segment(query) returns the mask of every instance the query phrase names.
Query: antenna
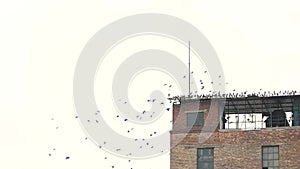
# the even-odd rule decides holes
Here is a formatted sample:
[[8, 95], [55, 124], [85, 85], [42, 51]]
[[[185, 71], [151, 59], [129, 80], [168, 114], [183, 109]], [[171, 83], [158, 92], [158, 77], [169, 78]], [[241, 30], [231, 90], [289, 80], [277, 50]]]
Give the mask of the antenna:
[[189, 91], [188, 96], [190, 96], [190, 92], [191, 94], [190, 89], [190, 73], [191, 75], [190, 71], [191, 73], [190, 68], [190, 40], [189, 43], [189, 52], [188, 57], [189, 55], [188, 67], [189, 71], [188, 75], [189, 75], [188, 83]]

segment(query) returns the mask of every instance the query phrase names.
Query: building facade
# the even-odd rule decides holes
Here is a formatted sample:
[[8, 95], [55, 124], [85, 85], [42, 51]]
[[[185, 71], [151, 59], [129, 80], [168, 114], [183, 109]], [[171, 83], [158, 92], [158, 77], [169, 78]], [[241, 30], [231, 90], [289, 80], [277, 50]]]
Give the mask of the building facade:
[[171, 147], [170, 160], [171, 169], [269, 169], [300, 169], [300, 139], [299, 112], [300, 96], [292, 96], [285, 96], [263, 97], [252, 96], [239, 98], [222, 98], [200, 99], [180, 99], [180, 104], [173, 104], [173, 128], [171, 132]]

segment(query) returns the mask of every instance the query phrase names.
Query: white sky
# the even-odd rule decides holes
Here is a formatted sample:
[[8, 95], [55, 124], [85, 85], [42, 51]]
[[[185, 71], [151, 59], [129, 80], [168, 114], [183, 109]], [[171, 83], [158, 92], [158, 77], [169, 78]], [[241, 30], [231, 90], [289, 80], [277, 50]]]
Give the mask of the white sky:
[[[109, 168], [114, 165], [118, 168], [164, 169], [169, 167], [169, 158], [168, 154], [153, 159], [128, 162], [100, 150], [89, 140], [84, 140], [85, 136], [79, 124], [74, 118], [74, 110], [72, 95], [72, 83], [75, 66], [81, 51], [86, 43], [96, 32], [106, 25], [120, 18], [141, 13], [162, 13], [172, 15], [188, 21], [199, 29], [209, 40], [217, 52], [223, 67], [226, 80], [229, 83], [227, 87], [228, 91], [235, 89], [240, 90], [257, 91], [261, 88], [265, 90], [300, 90], [299, 66], [300, 62], [300, 1], [294, 0], [269, 0], [261, 1], [257, 0], [245, 1], [235, 0], [221, 1], [210, 1], [148, 0], [142, 1], [134, 0], [78, 1], [64, 0], [24, 1], [18, 0], [6, 1], [2, 0], [0, 4], [0, 75], [1, 79], [0, 88], [0, 129], [1, 133], [0, 146], [0, 168], [13, 169], [56, 169]], [[64, 160], [65, 156], [70, 156], [71, 160]], [[132, 92], [133, 99], [139, 97]], [[163, 127], [168, 131], [169, 124]], [[52, 157], [48, 157], [48, 153], [52, 153]], [[179, 53], [181, 49], [176, 49]], [[60, 129], [55, 129], [57, 125]]]

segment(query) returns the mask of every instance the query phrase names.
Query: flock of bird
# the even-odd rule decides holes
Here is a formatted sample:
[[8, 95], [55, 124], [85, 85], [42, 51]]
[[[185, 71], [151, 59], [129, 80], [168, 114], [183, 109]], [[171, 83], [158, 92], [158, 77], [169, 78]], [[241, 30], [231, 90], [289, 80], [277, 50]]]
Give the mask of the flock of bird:
[[[208, 93], [206, 93], [195, 91], [185, 95], [177, 95], [169, 98], [169, 100], [177, 100], [177, 101], [189, 99], [202, 99], [221, 98], [235, 98], [254, 97], [264, 97], [283, 96], [293, 96], [297, 94], [297, 91], [295, 90], [275, 91], [262, 91], [262, 89], [261, 89], [257, 92], [250, 92], [246, 91], [238, 92], [234, 89], [229, 93], [225, 93], [225, 92], [209, 90]], [[199, 81], [201, 86], [200, 89], [200, 90], [204, 90], [205, 87], [204, 82], [204, 81], [200, 79]], [[218, 78], [222, 78], [222, 76], [218, 74]], [[211, 80], [210, 84], [214, 84], [213, 80], [212, 82]], [[183, 78], [185, 78], [188, 76], [184, 75]], [[228, 81], [224, 84], [228, 85]], [[204, 73], [207, 73], [207, 71], [204, 71]], [[193, 74], [193, 71], [190, 73]], [[221, 85], [221, 83], [218, 84]]]
[[[256, 93], [249, 93], [246, 91], [238, 92], [234, 89], [231, 93], [224, 93], [217, 91], [209, 90], [207, 94], [203, 94], [204, 89], [206, 88], [205, 84], [203, 80], [199, 80], [201, 92], [195, 91], [186, 95], [180, 95], [174, 96], [170, 91], [174, 84], [165, 83], [161, 85], [169, 89], [166, 95], [167, 95], [168, 101], [158, 100], [156, 98], [148, 99], [147, 98], [146, 102], [154, 104], [158, 104], [164, 107], [164, 111], [169, 112], [173, 103], [179, 101], [186, 99], [201, 99], [222, 98], [230, 98], [253, 97], [253, 96], [262, 97], [283, 96], [290, 95], [294, 95], [298, 92], [293, 90], [292, 91], [266, 92], [261, 89]], [[135, 117], [140, 120], [146, 115], [150, 116], [151, 119], [154, 114], [160, 112], [151, 112], [144, 110], [140, 112], [141, 113]], [[141, 150], [145, 147], [155, 148], [145, 139], [141, 139], [146, 142], [144, 147], [141, 145], [137, 145]], [[119, 114], [115, 116], [117, 119], [121, 119], [125, 122], [130, 122], [130, 120], [126, 118], [122, 118]], [[94, 122], [99, 123], [98, 119], [88, 119], [87, 122], [90, 123]], [[150, 137], [154, 137], [158, 132], [154, 131], [149, 133], [148, 133]], [[125, 130], [129, 134], [135, 129], [132, 127]], [[118, 99], [124, 104], [128, 104], [128, 100]], [[98, 146], [101, 149], [108, 142], [104, 141], [103, 144]], [[117, 152], [122, 151], [122, 147], [114, 149]], [[65, 160], [70, 160], [71, 158], [69, 155], [65, 156]], [[99, 115], [101, 111], [96, 111], [94, 115]], [[115, 168], [117, 165], [111, 165], [110, 168]], [[211, 86], [215, 82], [211, 82], [207, 83]], [[50, 157], [54, 154], [50, 152], [48, 155]], [[106, 160], [109, 158], [105, 155], [104, 160]], [[55, 129], [57, 130], [60, 128], [56, 125]], [[187, 78], [187, 75], [185, 75], [181, 78]], [[223, 78], [220, 74], [217, 78]], [[80, 118], [76, 114], [75, 119]], [[83, 139], [88, 140], [88, 136]], [[139, 139], [133, 139], [133, 141], [137, 141]], [[52, 150], [53, 151], [57, 150], [54, 147]], [[129, 153], [128, 156], [132, 155], [132, 153]], [[127, 162], [131, 162], [130, 158]], [[195, 73], [192, 70], [191, 74]], [[208, 73], [205, 70], [204, 73]], [[51, 120], [55, 120], [52, 117]], [[161, 152], [165, 152], [162, 149]], [[172, 123], [172, 120], [169, 121]], [[133, 169], [132, 167], [129, 169]], [[224, 83], [227, 84], [229, 83]]]
[[[186, 95], [174, 96], [168, 99], [173, 100], [179, 100], [179, 102], [182, 98], [183, 100], [190, 99], [203, 99], [222, 98], [235, 98], [254, 97], [264, 97], [283, 96], [293, 96], [297, 94], [297, 92], [296, 90], [288, 91], [290, 90], [275, 92], [277, 91], [270, 92], [272, 91], [268, 91], [253, 93], [254, 92], [248, 93], [247, 91], [241, 92], [236, 92], [236, 94], [234, 89], [233, 92], [229, 93], [222, 93], [219, 91], [214, 91], [210, 90], [208, 94], [194, 94]], [[194, 92], [197, 93], [197, 91]], [[262, 90], [261, 88], [260, 90]]]
[[[55, 153], [56, 155], [55, 151], [56, 153], [56, 148], [52, 148], [50, 152], [48, 154], [49, 157], [52, 157]], [[70, 160], [71, 158], [71, 156], [69, 155], [67, 155], [63, 158], [66, 160]], [[107, 144], [106, 140], [105, 142], [104, 140], [103, 145], [101, 145], [97, 146], [101, 149], [105, 144]], [[98, 109], [95, 113], [95, 115], [101, 114], [100, 113], [100, 112]], [[116, 165], [114, 164], [109, 167], [111, 168], [116, 168]], [[157, 132], [154, 132], [149, 135], [151, 136], [157, 134]], [[121, 148], [117, 148], [116, 151], [117, 152], [122, 150]], [[104, 160], [108, 160], [109, 159], [107, 155], [106, 157], [105, 155]], [[134, 160], [130, 159], [127, 161], [130, 163]], [[76, 114], [75, 119], [77, 119], [80, 117], [77, 115]], [[148, 146], [150, 146], [150, 143], [148, 142], [145, 144]], [[94, 122], [99, 123], [99, 122], [96, 118]], [[87, 120], [87, 122], [92, 123], [92, 120]], [[55, 129], [58, 130], [59, 128], [59, 126], [56, 126]], [[85, 137], [84, 140], [88, 140], [88, 137]], [[54, 121], [54, 118], [51, 118], [51, 121]], [[134, 141], [136, 141], [139, 139], [134, 139]], [[143, 139], [141, 140], [145, 141], [147, 140]], [[132, 155], [130, 152], [128, 155]], [[133, 167], [128, 168], [131, 169], [133, 169]], [[126, 119], [123, 121], [127, 121]], [[133, 130], [133, 128], [130, 129]], [[153, 148], [153, 146], [150, 147]]]
[[[154, 98], [155, 99], [147, 99], [146, 102], [149, 103], [154, 104], [158, 104], [165, 107], [164, 111], [168, 112], [169, 110], [170, 112], [171, 108], [167, 106], [172, 104], [173, 101], [167, 101], [169, 102], [164, 101], [160, 101]], [[137, 138], [132, 140], [135, 142], [139, 140], [143, 141], [145, 143], [142, 145], [137, 145], [139, 149], [148, 148], [152, 148], [150, 149], [156, 148], [146, 139], [137, 139]], [[151, 112], [144, 110], [139, 113], [141, 114], [135, 117], [141, 120], [144, 116], [149, 115], [151, 119], [156, 112]], [[131, 121], [127, 118], [123, 118], [118, 114], [114, 117], [125, 122], [129, 122]], [[98, 121], [96, 117], [95, 119], [87, 119], [85, 120], [89, 123], [99, 123], [99, 119]], [[148, 133], [148, 137], [155, 137], [158, 133], [157, 131], [153, 131]], [[105, 141], [100, 145], [99, 144], [98, 148], [101, 149], [109, 142]], [[52, 157], [56, 148], [53, 148], [48, 154], [49, 157]], [[127, 134], [130, 134], [135, 129], [132, 127], [126, 130]], [[127, 100], [120, 99], [117, 101], [123, 102], [123, 104], [128, 104]], [[122, 151], [122, 147], [120, 147], [115, 149], [116, 153]], [[166, 84], [162, 85], [165, 86], [169, 88], [168, 92], [169, 91], [171, 87], [172, 89], [172, 85]], [[63, 158], [66, 160], [70, 160], [71, 156], [68, 155]], [[100, 111], [98, 109], [95, 113], [95, 117], [98, 115], [100, 115]], [[112, 168], [116, 168], [117, 166], [116, 164], [109, 166]], [[133, 155], [133, 153], [129, 153], [125, 156], [129, 156]], [[106, 155], [103, 160], [107, 160], [109, 159]], [[172, 93], [167, 93], [168, 97], [170, 97]], [[81, 118], [77, 115], [76, 114], [75, 119]], [[164, 150], [160, 150], [161, 154], [162, 153], [166, 152]], [[55, 129], [58, 130], [60, 126], [56, 126]], [[132, 161], [134, 160], [130, 159], [127, 161], [132, 163]], [[84, 140], [88, 140], [88, 137], [85, 137]], [[51, 118], [52, 121], [55, 118]], [[130, 169], [133, 169], [133, 167], [130, 167]]]

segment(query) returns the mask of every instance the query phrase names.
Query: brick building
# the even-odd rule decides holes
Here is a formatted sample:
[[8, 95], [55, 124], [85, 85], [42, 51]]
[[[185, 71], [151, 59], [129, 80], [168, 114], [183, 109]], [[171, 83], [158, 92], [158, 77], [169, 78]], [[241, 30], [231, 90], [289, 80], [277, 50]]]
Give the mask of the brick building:
[[170, 160], [171, 169], [213, 169], [279, 169], [300, 169], [300, 128], [299, 124], [300, 118], [299, 113], [300, 95], [287, 95], [285, 96], [277, 96], [263, 97], [253, 96], [222, 98], [202, 98], [198, 99], [184, 98], [179, 98], [179, 104], [173, 104], [173, 128], [171, 132], [171, 155]]

